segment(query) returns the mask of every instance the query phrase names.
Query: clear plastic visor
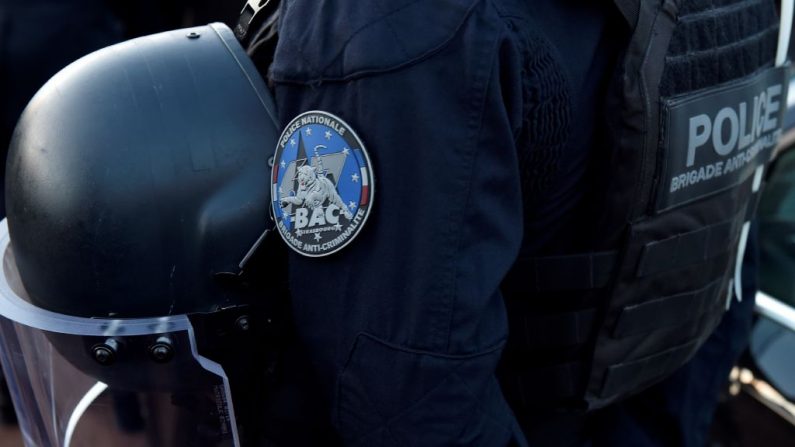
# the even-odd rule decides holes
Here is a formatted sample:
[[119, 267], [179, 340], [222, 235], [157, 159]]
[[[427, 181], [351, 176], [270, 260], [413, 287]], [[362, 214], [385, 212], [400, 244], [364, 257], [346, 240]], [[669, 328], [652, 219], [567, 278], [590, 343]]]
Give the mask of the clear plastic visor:
[[0, 224], [0, 254], [3, 264], [0, 280], [0, 358], [17, 413], [26, 446], [153, 446], [239, 446], [228, 378], [220, 365], [198, 354], [193, 327], [185, 315], [143, 319], [91, 319], [58, 314], [33, 306], [28, 300], [20, 281], [9, 240], [7, 225], [5, 219]]

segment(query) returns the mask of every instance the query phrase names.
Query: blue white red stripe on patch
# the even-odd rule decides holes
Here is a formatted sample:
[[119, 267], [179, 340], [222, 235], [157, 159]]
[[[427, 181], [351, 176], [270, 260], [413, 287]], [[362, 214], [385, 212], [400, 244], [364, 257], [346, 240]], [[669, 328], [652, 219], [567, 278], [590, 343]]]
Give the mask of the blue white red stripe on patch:
[[370, 159], [362, 142], [350, 126], [337, 116], [321, 111], [310, 111], [297, 116], [288, 124], [280, 137], [274, 157], [272, 176], [272, 203], [277, 229], [290, 248], [303, 255], [313, 257], [325, 256], [337, 252], [349, 243], [358, 235], [369, 215], [374, 195], [374, 181]]

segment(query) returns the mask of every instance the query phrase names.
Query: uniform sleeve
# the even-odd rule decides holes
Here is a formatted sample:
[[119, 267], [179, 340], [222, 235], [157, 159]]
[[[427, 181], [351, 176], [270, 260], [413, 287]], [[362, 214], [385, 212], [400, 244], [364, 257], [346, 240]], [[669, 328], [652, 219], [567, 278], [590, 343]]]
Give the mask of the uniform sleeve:
[[[408, 2], [396, 11], [375, 11], [364, 26], [356, 27], [358, 15], [342, 28], [339, 14], [365, 14], [344, 10], [314, 16], [302, 1], [288, 3], [271, 75], [282, 125], [305, 111], [320, 110], [340, 117], [359, 135], [371, 158], [374, 179], [371, 215], [355, 240], [338, 252], [320, 259], [290, 254], [289, 276], [296, 326], [331, 404], [330, 418], [347, 445], [388, 446], [423, 445], [521, 445], [524, 441], [494, 374], [507, 336], [507, 322], [499, 285], [518, 253], [522, 235], [522, 207], [514, 137], [516, 77], [511, 47], [504, 37], [504, 25], [487, 7], [488, 2], [470, 1]], [[418, 26], [443, 2], [451, 6], [436, 16], [436, 24], [447, 29], [446, 35], [435, 28], [426, 37]], [[427, 10], [404, 15], [419, 3]], [[339, 49], [330, 44], [342, 41], [346, 44]]]

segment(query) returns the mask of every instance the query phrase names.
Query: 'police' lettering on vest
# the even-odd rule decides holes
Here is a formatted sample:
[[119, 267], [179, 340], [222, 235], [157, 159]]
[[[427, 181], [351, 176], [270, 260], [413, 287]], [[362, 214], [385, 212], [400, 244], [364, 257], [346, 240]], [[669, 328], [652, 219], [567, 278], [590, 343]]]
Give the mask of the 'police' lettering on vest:
[[665, 155], [665, 162], [662, 180], [666, 183], [660, 187], [656, 210], [661, 211], [708, 196], [739, 184], [748, 178], [758, 165], [767, 162], [780, 136], [786, 96], [785, 70], [774, 67], [745, 81], [714, 89], [664, 101], [663, 115], [665, 122], [662, 145]]
[[753, 98], [753, 113], [748, 115], [748, 102], [740, 102], [736, 109], [732, 107], [723, 107], [712, 120], [708, 114], [701, 114], [690, 118], [687, 160], [687, 167], [694, 166], [696, 149], [705, 147], [710, 140], [713, 151], [722, 156], [726, 156], [736, 149], [743, 149], [749, 146], [765, 132], [776, 130], [778, 126], [778, 120], [777, 116], [781, 110], [780, 99], [783, 85], [779, 84], [768, 87], [765, 91]]

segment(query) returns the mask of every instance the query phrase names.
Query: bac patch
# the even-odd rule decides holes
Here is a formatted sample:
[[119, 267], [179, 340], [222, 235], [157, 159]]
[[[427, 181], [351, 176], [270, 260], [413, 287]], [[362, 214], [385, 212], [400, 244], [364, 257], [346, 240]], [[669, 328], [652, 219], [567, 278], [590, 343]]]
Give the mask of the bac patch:
[[303, 255], [313, 257], [325, 256], [337, 252], [353, 240], [362, 228], [369, 214], [373, 198], [374, 182], [370, 160], [363, 144], [351, 127], [338, 117], [322, 111], [310, 111], [300, 115], [289, 123], [281, 136], [275, 153], [272, 174], [272, 204], [277, 228], [286, 243], [294, 250]]

